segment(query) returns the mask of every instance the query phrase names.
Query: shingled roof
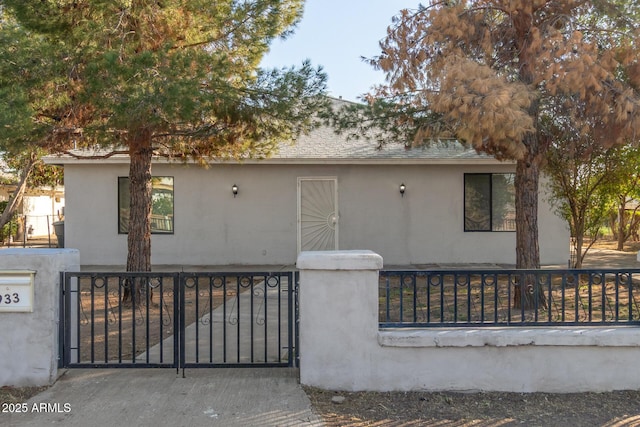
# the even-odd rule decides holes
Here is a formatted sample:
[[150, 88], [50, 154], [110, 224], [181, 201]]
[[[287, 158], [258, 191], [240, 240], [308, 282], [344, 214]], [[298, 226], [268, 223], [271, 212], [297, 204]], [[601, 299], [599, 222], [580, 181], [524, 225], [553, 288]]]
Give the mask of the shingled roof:
[[[328, 126], [321, 126], [307, 134], [301, 135], [293, 142], [282, 142], [268, 158], [262, 159], [243, 159], [242, 163], [289, 163], [322, 164], [369, 163], [373, 164], [396, 163], [414, 163], [423, 164], [430, 163], [453, 164], [491, 164], [499, 163], [494, 157], [477, 153], [474, 149], [466, 147], [454, 140], [438, 141], [419, 147], [407, 147], [403, 141], [385, 143], [382, 147], [374, 140], [350, 138], [344, 133], [340, 134], [336, 133], [334, 129]], [[45, 162], [57, 164], [91, 162], [91, 160], [68, 156], [47, 156]], [[99, 156], [110, 152], [103, 149], [95, 150], [74, 150], [74, 155], [81, 157]], [[102, 160], [103, 162], [114, 163], [128, 162], [128, 156], [118, 154]], [[343, 100], [332, 99], [333, 103], [339, 105], [348, 102]], [[224, 162], [231, 163], [236, 161], [225, 160]], [[160, 163], [164, 159], [159, 158]]]
[[313, 131], [307, 135], [302, 135], [293, 143], [284, 143], [279, 146], [278, 150], [271, 155], [269, 159], [330, 160], [407, 160], [411, 159], [418, 160], [485, 160], [493, 159], [493, 157], [478, 153], [473, 149], [465, 147], [457, 141], [452, 140], [435, 142], [423, 147], [408, 147], [402, 142], [395, 143], [391, 142], [380, 146], [377, 142], [364, 139], [348, 139], [344, 134], [338, 135], [330, 127], [323, 127]]
[[[474, 149], [466, 147], [454, 140], [435, 141], [425, 146], [417, 147], [407, 147], [403, 141], [386, 143], [382, 146], [375, 141], [364, 138], [357, 139], [348, 137], [345, 133], [337, 134], [330, 126], [322, 126], [305, 135], [301, 135], [294, 143], [282, 143], [276, 152], [269, 156], [269, 160], [296, 161], [334, 161], [345, 162], [354, 161], [358, 162], [367, 161], [381, 162], [386, 161], [447, 161], [496, 162], [492, 156], [477, 153]], [[337, 99], [332, 99], [335, 109], [348, 102]]]

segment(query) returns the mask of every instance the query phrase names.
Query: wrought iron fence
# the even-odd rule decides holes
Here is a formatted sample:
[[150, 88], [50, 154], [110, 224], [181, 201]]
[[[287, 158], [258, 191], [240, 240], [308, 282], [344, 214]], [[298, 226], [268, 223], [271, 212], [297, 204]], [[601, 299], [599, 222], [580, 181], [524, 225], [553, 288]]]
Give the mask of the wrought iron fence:
[[179, 278], [176, 273], [90, 273], [68, 272], [63, 274], [61, 309], [63, 314], [60, 333], [63, 341], [63, 367], [103, 366], [138, 367], [146, 366], [161, 367], [176, 367], [178, 347], [174, 343], [174, 338], [180, 329], [178, 312]]
[[251, 273], [186, 273], [180, 273], [181, 283], [180, 325], [184, 325], [180, 334], [180, 359], [183, 367], [212, 367], [229, 365], [240, 366], [294, 366], [295, 353], [294, 340], [294, 276], [293, 272]]
[[62, 274], [61, 310], [63, 314], [60, 330], [61, 367], [174, 367], [178, 368], [230, 366], [297, 366], [297, 288], [298, 274], [293, 272], [211, 272], [164, 272], [125, 273], [67, 272]]
[[379, 285], [379, 317], [380, 327], [386, 327], [517, 326], [621, 325], [640, 324], [640, 269], [614, 270], [517, 270], [498, 269], [488, 270], [381, 271]]

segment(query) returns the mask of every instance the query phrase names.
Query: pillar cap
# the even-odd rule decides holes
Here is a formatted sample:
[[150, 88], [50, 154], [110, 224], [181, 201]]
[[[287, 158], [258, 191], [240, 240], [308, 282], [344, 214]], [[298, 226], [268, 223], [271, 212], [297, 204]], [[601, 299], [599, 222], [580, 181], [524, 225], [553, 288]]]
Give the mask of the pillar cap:
[[383, 258], [378, 254], [369, 250], [343, 250], [341, 251], [306, 251], [299, 254], [296, 265], [298, 269], [305, 270], [380, 270], [383, 266]]

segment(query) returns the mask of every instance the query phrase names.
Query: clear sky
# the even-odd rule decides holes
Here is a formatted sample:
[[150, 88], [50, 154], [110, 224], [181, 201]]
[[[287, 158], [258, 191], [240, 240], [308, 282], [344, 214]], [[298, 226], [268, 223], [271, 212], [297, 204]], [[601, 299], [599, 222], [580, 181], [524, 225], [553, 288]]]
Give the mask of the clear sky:
[[262, 66], [268, 68], [276, 68], [300, 66], [305, 59], [309, 59], [313, 66], [321, 65], [328, 76], [328, 89], [330, 95], [352, 101], [356, 101], [358, 96], [369, 91], [372, 86], [384, 82], [384, 73], [375, 70], [368, 64], [362, 61], [361, 57], [371, 58], [380, 54], [379, 41], [385, 37], [387, 28], [391, 23], [391, 18], [404, 8], [416, 9], [420, 0], [306, 0], [305, 5], [304, 16], [296, 28], [295, 33], [285, 40], [277, 40], [272, 44], [271, 51], [263, 60]]

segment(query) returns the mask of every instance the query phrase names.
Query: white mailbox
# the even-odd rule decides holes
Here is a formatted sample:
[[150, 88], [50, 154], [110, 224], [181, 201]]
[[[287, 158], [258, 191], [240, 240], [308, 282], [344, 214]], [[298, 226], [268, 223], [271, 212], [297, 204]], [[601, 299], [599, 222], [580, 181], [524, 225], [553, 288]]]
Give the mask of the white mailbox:
[[0, 312], [33, 312], [34, 286], [34, 281], [35, 271], [0, 270]]

